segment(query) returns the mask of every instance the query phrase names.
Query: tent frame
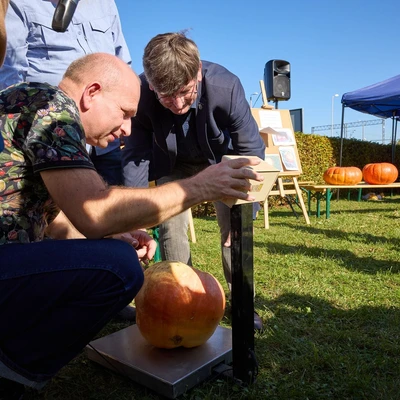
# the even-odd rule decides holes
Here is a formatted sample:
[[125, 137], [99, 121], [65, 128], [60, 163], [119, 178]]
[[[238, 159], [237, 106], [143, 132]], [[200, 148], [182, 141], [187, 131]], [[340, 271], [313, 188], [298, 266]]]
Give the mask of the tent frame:
[[384, 81], [350, 92], [343, 94], [341, 102], [342, 104], [342, 113], [340, 135], [340, 148], [339, 165], [342, 166], [343, 152], [344, 126], [345, 108], [349, 107], [357, 111], [372, 115], [383, 119], [392, 118], [392, 130], [391, 141], [392, 145], [391, 160], [393, 164], [395, 160], [396, 141], [398, 120], [400, 117], [400, 74]]

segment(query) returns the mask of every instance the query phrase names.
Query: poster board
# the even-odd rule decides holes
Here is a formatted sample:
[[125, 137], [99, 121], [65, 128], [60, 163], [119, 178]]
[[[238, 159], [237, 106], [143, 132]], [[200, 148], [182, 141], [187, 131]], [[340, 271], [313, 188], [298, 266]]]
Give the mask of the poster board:
[[259, 128], [260, 134], [266, 146], [265, 157], [265, 161], [269, 163], [280, 170], [279, 176], [297, 176], [301, 175], [302, 171], [301, 165], [289, 110], [283, 110], [259, 108], [252, 108], [251, 112], [257, 123]]

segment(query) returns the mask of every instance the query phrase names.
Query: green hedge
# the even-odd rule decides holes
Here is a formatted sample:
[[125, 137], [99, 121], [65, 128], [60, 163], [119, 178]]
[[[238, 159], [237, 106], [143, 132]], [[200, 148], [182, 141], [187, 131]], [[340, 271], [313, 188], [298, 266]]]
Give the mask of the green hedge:
[[[295, 136], [302, 169], [302, 173], [298, 180], [301, 181], [312, 181], [316, 183], [324, 183], [323, 178], [323, 174], [327, 168], [339, 165], [340, 157], [340, 138], [333, 138], [312, 134], [307, 134], [300, 132], [295, 132]], [[392, 158], [392, 146], [375, 143], [354, 139], [343, 139], [342, 166], [355, 166], [361, 169], [368, 163], [381, 162], [391, 162]], [[193, 216], [215, 216], [215, 210], [212, 203], [205, 203], [193, 208]], [[269, 206], [285, 205], [285, 201], [278, 196], [272, 196], [269, 200]], [[400, 146], [396, 145], [395, 164], [400, 172]]]
[[[339, 165], [340, 157], [340, 138], [331, 138], [323, 136], [298, 132], [295, 133], [299, 156], [303, 172], [299, 180], [304, 181], [313, 181], [317, 183], [323, 183], [322, 177], [325, 170], [330, 167]], [[391, 162], [392, 158], [392, 148], [391, 144], [385, 145], [354, 139], [343, 139], [342, 166], [355, 166], [361, 169], [368, 163], [383, 162]], [[395, 164], [400, 171], [400, 146], [396, 145]]]

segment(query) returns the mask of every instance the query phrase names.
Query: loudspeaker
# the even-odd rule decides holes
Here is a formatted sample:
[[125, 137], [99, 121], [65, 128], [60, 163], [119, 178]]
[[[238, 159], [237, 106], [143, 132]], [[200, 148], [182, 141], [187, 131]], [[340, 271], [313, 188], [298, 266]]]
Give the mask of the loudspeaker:
[[265, 64], [264, 75], [264, 83], [266, 90], [267, 97], [268, 101], [272, 100], [273, 101], [290, 100], [290, 63], [286, 61], [282, 60], [270, 60]]

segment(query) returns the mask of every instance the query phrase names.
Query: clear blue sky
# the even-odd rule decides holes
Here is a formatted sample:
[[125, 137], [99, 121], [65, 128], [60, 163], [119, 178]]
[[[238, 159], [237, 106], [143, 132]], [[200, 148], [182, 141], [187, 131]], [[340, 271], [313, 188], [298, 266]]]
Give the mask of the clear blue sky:
[[[123, 29], [133, 60], [133, 67], [138, 74], [143, 71], [141, 61], [144, 47], [151, 38], [159, 33], [172, 32], [190, 28], [189, 37], [197, 43], [202, 59], [221, 64], [240, 77], [248, 100], [254, 91], [260, 93], [259, 81], [264, 79], [264, 65], [271, 59], [287, 60], [291, 65], [291, 99], [278, 104], [279, 109], [291, 109], [304, 108], [304, 133], [311, 133], [311, 127], [331, 124], [332, 114], [332, 95], [339, 94], [334, 100], [334, 123], [339, 125], [341, 118], [341, 96], [345, 93], [367, 86], [400, 74], [400, 55], [397, 43], [399, 39], [397, 1], [337, 0], [333, 1], [319, 0], [254, 1], [232, 0], [204, 0], [199, 2], [159, 1], [116, 0], [120, 15]], [[382, 136], [382, 125], [365, 127], [365, 140], [380, 140]], [[372, 116], [346, 109], [345, 122], [374, 120]], [[350, 137], [361, 139], [361, 127], [349, 132]], [[386, 121], [386, 140], [391, 138], [391, 121]], [[262, 103], [260, 97], [254, 106], [259, 107]], [[330, 130], [318, 134], [330, 135]], [[341, 131], [334, 131], [334, 136], [339, 135]], [[258, 96], [251, 97], [254, 103]]]

